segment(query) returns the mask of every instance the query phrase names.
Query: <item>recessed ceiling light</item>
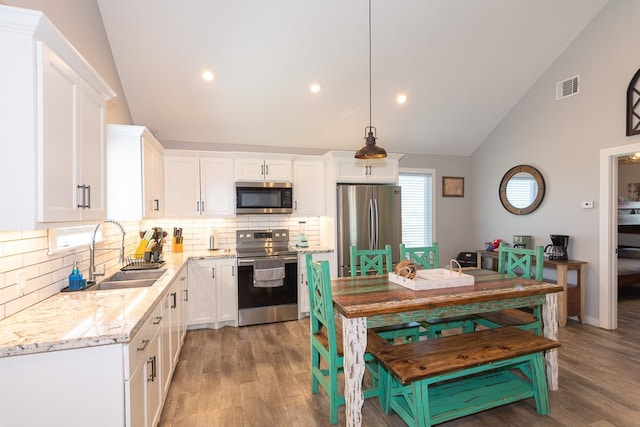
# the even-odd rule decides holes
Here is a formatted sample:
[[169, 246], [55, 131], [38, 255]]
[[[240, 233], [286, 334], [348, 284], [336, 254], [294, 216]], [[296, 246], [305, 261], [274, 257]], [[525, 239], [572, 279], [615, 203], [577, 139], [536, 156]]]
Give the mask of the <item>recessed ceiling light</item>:
[[310, 82], [309, 88], [310, 92], [315, 94], [320, 92], [322, 88], [321, 84], [317, 82], [312, 82], [311, 84]]
[[206, 70], [202, 72], [202, 79], [206, 81], [212, 81], [215, 79], [215, 75], [212, 71], [208, 70]]
[[406, 103], [407, 99], [407, 95], [405, 94], [400, 94], [396, 97], [396, 101], [398, 104], [402, 104]]

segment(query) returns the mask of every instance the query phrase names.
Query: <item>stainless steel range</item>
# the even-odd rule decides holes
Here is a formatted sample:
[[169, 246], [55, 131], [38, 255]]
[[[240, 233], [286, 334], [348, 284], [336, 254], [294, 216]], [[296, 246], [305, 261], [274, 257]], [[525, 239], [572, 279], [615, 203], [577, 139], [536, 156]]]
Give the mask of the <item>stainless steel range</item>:
[[239, 325], [242, 326], [298, 319], [297, 264], [297, 251], [288, 249], [289, 234], [287, 229], [269, 229], [267, 230], [242, 230], [236, 231], [238, 266], [238, 291]]

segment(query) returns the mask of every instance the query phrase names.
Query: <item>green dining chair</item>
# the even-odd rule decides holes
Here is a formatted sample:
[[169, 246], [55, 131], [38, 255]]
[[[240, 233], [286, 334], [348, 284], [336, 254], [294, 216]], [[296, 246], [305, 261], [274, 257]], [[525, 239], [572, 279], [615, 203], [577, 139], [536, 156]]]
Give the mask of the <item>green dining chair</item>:
[[[538, 246], [534, 249], [516, 248], [506, 246], [505, 242], [501, 242], [499, 247], [498, 266], [498, 272], [503, 273], [515, 277], [521, 277], [527, 279], [533, 278], [539, 281], [543, 280], [544, 256], [544, 246]], [[476, 316], [476, 323], [490, 328], [505, 326], [516, 326], [522, 329], [528, 330], [532, 330], [537, 334], [542, 334], [541, 309], [539, 305], [530, 308], [532, 313], [522, 309], [504, 309], [499, 311], [480, 314]]]
[[400, 243], [399, 247], [400, 251], [400, 260], [410, 260], [417, 266], [419, 265], [427, 269], [438, 268], [440, 264], [439, 261], [439, 251], [437, 242], [433, 242], [431, 246], [417, 247], [407, 247], [404, 243]]
[[384, 249], [358, 249], [354, 244], [350, 248], [350, 272], [352, 277], [361, 276], [365, 276], [374, 274], [379, 276], [393, 271], [392, 262], [392, 249], [391, 245], [386, 245]]
[[[385, 245], [385, 249], [358, 249], [354, 244], [350, 248], [350, 269], [352, 277], [372, 275], [372, 272], [379, 276], [393, 271], [392, 262], [392, 249], [391, 245]], [[405, 342], [419, 340], [420, 334], [420, 323], [416, 322], [409, 322], [401, 324], [386, 326], [375, 328], [375, 332], [392, 343], [397, 337]]]
[[[327, 395], [329, 400], [330, 423], [335, 425], [338, 421], [338, 408], [345, 403], [344, 394], [339, 393], [338, 376], [343, 370], [344, 361], [341, 329], [336, 324], [333, 305], [329, 266], [328, 261], [314, 261], [311, 254], [306, 254], [306, 258], [310, 304], [311, 389], [313, 394], [317, 394], [321, 385]], [[377, 361], [366, 351], [365, 357], [366, 370], [372, 377], [372, 387], [367, 389], [363, 390], [364, 398], [379, 397], [381, 388], [380, 386]]]
[[[426, 336], [431, 339], [441, 336], [442, 331], [460, 328], [464, 334], [475, 330], [474, 316], [457, 316], [455, 317], [439, 319], [431, 319], [419, 322], [424, 330], [420, 332], [420, 336]], [[428, 269], [438, 268], [440, 264], [439, 259], [439, 251], [437, 242], [433, 242], [431, 246], [417, 247], [407, 247], [404, 243], [400, 243], [399, 247], [401, 260], [409, 260], [418, 266]]]

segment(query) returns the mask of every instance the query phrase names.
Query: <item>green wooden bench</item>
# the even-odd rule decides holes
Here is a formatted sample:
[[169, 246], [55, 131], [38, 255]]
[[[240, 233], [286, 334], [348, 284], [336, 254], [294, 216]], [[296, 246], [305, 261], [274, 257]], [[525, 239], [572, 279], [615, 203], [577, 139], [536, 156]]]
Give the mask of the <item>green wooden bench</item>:
[[544, 351], [561, 346], [558, 342], [512, 326], [497, 328], [392, 346], [386, 339], [369, 334], [368, 349], [384, 368], [380, 376], [382, 409], [389, 414], [393, 409], [409, 426], [426, 427], [502, 405], [533, 397], [535, 401], [537, 414], [547, 415], [550, 411], [543, 357]]

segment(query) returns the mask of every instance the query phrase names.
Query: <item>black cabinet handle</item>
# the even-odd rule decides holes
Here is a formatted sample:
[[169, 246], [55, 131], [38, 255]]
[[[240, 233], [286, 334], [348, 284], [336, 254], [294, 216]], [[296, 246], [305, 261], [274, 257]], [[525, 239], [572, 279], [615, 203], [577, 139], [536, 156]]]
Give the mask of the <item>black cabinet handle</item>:
[[148, 339], [141, 341], [142, 345], [142, 347], [137, 347], [136, 350], [137, 352], [142, 351], [144, 351], [150, 340]]

